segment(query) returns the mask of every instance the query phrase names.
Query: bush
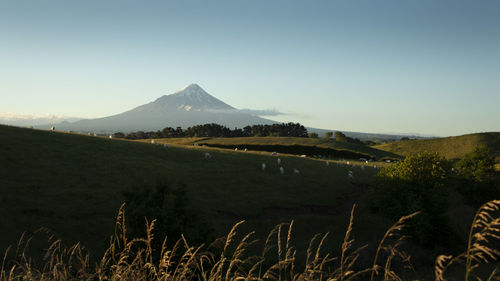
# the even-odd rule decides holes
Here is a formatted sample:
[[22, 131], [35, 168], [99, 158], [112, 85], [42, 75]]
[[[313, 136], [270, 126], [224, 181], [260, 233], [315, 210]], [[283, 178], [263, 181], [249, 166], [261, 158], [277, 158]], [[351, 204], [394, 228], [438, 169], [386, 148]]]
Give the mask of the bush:
[[465, 155], [464, 158], [459, 161], [455, 164], [458, 191], [463, 195], [467, 203], [476, 207], [477, 207], [490, 200], [497, 199], [500, 192], [500, 187], [495, 181], [494, 158], [488, 148], [484, 146], [478, 146], [471, 152]]
[[409, 234], [416, 243], [425, 247], [432, 248], [438, 246], [450, 248], [460, 241], [451, 226], [445, 214], [448, 207], [447, 195], [448, 191], [447, 184], [451, 164], [437, 154], [421, 153], [408, 156], [405, 160], [381, 169], [369, 193], [369, 201], [371, 210], [394, 220], [400, 217], [417, 211], [421, 211], [420, 215], [415, 218], [409, 227]]
[[491, 154], [490, 150], [485, 146], [477, 146], [473, 151], [465, 155], [464, 158], [457, 162], [455, 166], [459, 177], [469, 181], [480, 182], [493, 182], [495, 174], [494, 165], [494, 158]]
[[181, 184], [177, 187], [173, 187], [166, 181], [158, 181], [154, 189], [144, 188], [137, 188], [129, 192], [124, 193], [126, 205], [128, 225], [128, 232], [133, 237], [145, 237], [145, 225], [146, 219], [150, 222], [156, 219], [156, 225], [154, 231], [156, 245], [155, 249], [161, 249], [161, 244], [165, 236], [167, 236], [169, 245], [176, 242], [183, 233], [189, 243], [200, 244], [212, 239], [212, 230], [211, 226], [201, 219], [200, 214], [189, 208], [189, 202], [185, 186]]

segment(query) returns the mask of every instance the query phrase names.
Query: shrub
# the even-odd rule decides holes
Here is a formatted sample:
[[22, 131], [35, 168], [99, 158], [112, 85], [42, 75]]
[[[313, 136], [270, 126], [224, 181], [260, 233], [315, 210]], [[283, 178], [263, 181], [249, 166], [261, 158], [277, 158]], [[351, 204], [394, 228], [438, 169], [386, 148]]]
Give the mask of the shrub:
[[491, 154], [490, 150], [485, 146], [477, 146], [473, 151], [465, 155], [464, 158], [457, 162], [455, 166], [457, 171], [458, 176], [466, 180], [477, 182], [492, 182], [494, 178], [495, 173], [494, 166], [494, 158]]
[[495, 181], [494, 158], [488, 148], [484, 146], [478, 146], [471, 152], [465, 155], [464, 158], [459, 161], [455, 164], [457, 183], [457, 189], [464, 197], [467, 203], [477, 207], [490, 200], [497, 199], [500, 192], [500, 187]]
[[136, 237], [143, 237], [146, 235], [145, 230], [146, 219], [149, 223], [156, 219], [154, 234], [156, 238], [156, 249], [161, 249], [161, 244], [164, 237], [167, 236], [169, 244], [174, 243], [181, 238], [182, 233], [190, 243], [200, 244], [210, 240], [213, 232], [211, 226], [201, 219], [200, 214], [189, 208], [189, 202], [185, 185], [180, 184], [174, 188], [168, 181], [158, 181], [154, 189], [144, 188], [137, 188], [131, 191], [124, 193], [128, 218], [128, 231], [131, 236]]
[[448, 207], [447, 195], [448, 191], [447, 184], [448, 176], [451, 166], [449, 162], [436, 154], [420, 153], [408, 156], [405, 160], [381, 169], [369, 193], [369, 201], [371, 210], [394, 220], [406, 214], [418, 211], [422, 213], [409, 225], [409, 233], [415, 243], [430, 248], [441, 246], [450, 248], [458, 242], [458, 236], [454, 233], [445, 214]]

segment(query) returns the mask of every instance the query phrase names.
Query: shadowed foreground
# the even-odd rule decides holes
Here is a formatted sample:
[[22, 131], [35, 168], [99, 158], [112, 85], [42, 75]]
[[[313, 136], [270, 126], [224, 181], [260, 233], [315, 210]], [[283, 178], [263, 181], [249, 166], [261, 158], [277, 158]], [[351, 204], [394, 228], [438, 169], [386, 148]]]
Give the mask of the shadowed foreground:
[[[297, 266], [296, 250], [291, 244], [293, 222], [277, 225], [268, 235], [261, 255], [247, 256], [247, 250], [255, 243], [252, 232], [242, 236], [238, 232], [238, 228], [243, 222], [236, 223], [227, 236], [217, 240], [209, 246], [190, 246], [184, 237], [171, 247], [166, 247], [166, 237], [161, 249], [153, 249], [152, 240], [161, 238], [151, 235], [156, 221], [146, 222], [146, 237], [137, 239], [129, 239], [125, 225], [125, 212], [122, 204], [116, 220], [115, 233], [111, 238], [109, 247], [99, 262], [94, 265], [89, 264], [89, 255], [80, 243], [68, 248], [63, 247], [61, 241], [49, 236], [49, 245], [42, 263], [38, 266], [24, 253], [31, 240], [22, 237], [16, 251], [10, 250], [5, 253], [0, 273], [0, 281], [15, 280], [399, 280], [404, 267], [394, 266], [398, 261], [406, 264], [411, 268], [410, 257], [401, 250], [405, 237], [401, 234], [406, 222], [419, 214], [416, 213], [403, 217], [388, 229], [380, 241], [371, 266], [359, 269], [357, 261], [366, 246], [354, 248], [352, 235], [355, 205], [352, 209], [350, 218], [338, 256], [323, 252], [322, 248], [328, 234], [314, 236], [308, 247], [305, 266]], [[459, 278], [449, 280], [499, 280], [497, 267], [483, 278], [475, 275], [483, 264], [496, 260], [500, 252], [489, 245], [492, 240], [499, 239], [500, 225], [500, 200], [493, 200], [480, 207], [475, 216], [470, 231], [467, 248], [463, 253], [454, 257], [441, 255], [437, 258], [434, 270], [434, 280], [444, 280], [449, 267], [460, 265], [463, 269]]]

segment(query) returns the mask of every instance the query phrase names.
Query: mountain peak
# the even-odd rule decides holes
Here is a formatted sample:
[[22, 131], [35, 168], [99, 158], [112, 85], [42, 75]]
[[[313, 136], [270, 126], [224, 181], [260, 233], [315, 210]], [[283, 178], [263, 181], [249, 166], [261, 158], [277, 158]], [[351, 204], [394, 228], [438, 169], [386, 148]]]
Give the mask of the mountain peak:
[[186, 86], [180, 90], [172, 94], [163, 96], [151, 103], [134, 109], [134, 110], [167, 111], [195, 111], [218, 110], [233, 110], [234, 108], [209, 94], [198, 85], [193, 83]]
[[193, 84], [186, 85], [185, 87], [174, 93], [174, 95], [179, 94], [185, 94], [189, 95], [194, 94], [207, 94], [208, 96], [208, 93], [204, 90], [197, 84], [193, 83]]
[[192, 90], [201, 89], [203, 90], [199, 85], [195, 83], [190, 83], [192, 84], [189, 84], [182, 88], [180, 91], [188, 90]]

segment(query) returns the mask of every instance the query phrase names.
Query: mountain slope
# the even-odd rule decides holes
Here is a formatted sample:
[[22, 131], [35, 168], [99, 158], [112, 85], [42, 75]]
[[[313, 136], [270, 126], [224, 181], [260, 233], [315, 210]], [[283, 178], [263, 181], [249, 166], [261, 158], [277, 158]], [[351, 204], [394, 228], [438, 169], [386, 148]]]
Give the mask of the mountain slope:
[[175, 93], [170, 95], [165, 95], [150, 103], [139, 106], [131, 110], [112, 116], [101, 118], [83, 120], [71, 123], [63, 123], [56, 125], [56, 129], [90, 132], [105, 132], [107, 133], [121, 131], [125, 132], [136, 131], [149, 131], [158, 130], [168, 127], [181, 127], [185, 128], [190, 126], [209, 123], [217, 123], [232, 128], [237, 127], [241, 128], [248, 125], [257, 124], [272, 124], [277, 122], [241, 112], [209, 94], [196, 84], [192, 84]]

